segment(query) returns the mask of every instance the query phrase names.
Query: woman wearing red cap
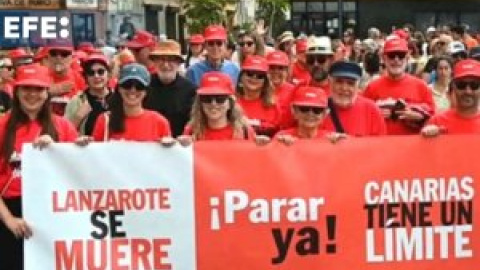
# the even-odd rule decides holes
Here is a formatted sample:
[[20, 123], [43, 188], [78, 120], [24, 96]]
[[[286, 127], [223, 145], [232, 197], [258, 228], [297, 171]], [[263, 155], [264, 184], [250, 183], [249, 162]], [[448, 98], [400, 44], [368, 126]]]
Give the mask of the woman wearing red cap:
[[65, 111], [65, 117], [72, 122], [82, 135], [91, 135], [93, 131], [94, 125], [98, 116], [108, 110], [107, 101], [111, 97], [112, 91], [108, 86], [110, 70], [108, 60], [104, 55], [98, 54], [93, 54], [83, 61], [83, 72], [85, 80], [87, 83], [87, 88], [83, 91], [72, 98], [67, 105]]
[[77, 136], [75, 129], [67, 120], [51, 113], [48, 88], [51, 84], [48, 68], [35, 64], [22, 66], [18, 69], [13, 96], [12, 109], [0, 121], [0, 140], [1, 144], [0, 153], [0, 221], [0, 253], [2, 257], [0, 264], [2, 269], [23, 269], [23, 241], [18, 239], [31, 237], [32, 232], [30, 228], [22, 218], [21, 203], [22, 192], [21, 187], [21, 161], [20, 156], [23, 144], [33, 142], [34, 147], [43, 148], [55, 141], [62, 142], [73, 142]]
[[186, 127], [183, 135], [177, 139], [184, 145], [188, 145], [191, 141], [206, 140], [253, 140], [255, 137], [255, 133], [251, 127], [249, 127], [244, 118], [240, 108], [235, 102], [233, 85], [229, 76], [220, 72], [208, 72], [203, 77], [193, 105], [191, 121]]
[[337, 133], [332, 133], [321, 128], [323, 122], [327, 116], [328, 112], [327, 97], [322, 89], [308, 86], [302, 86], [296, 92], [292, 104], [292, 109], [293, 115], [296, 121], [296, 127], [289, 129], [280, 131], [275, 137], [280, 141], [286, 144], [290, 144], [299, 139], [322, 139], [327, 138], [334, 142], [335, 142], [342, 138], [345, 138], [345, 135], [341, 135]]
[[[165, 117], [156, 112], [144, 109], [142, 104], [147, 92], [147, 88], [150, 83], [150, 74], [146, 68], [142, 65], [134, 63], [124, 66], [120, 72], [118, 88], [112, 95], [109, 101], [109, 106], [110, 112], [105, 113], [98, 117], [93, 130], [93, 139], [96, 141], [121, 140], [140, 141], [158, 141], [170, 137], [171, 133], [169, 124]], [[85, 140], [89, 140], [88, 136]]]
[[204, 60], [204, 46], [205, 40], [202, 34], [195, 34], [197, 35], [192, 35], [189, 41], [189, 45], [190, 45], [188, 53], [185, 62], [185, 69], [187, 69], [194, 64], [203, 60]]
[[267, 75], [268, 69], [268, 65], [266, 59], [260, 56], [250, 56], [243, 63], [237, 87], [238, 102], [243, 109], [246, 115], [249, 119], [249, 123], [255, 130], [257, 134], [272, 137], [279, 129], [281, 121], [281, 109], [275, 99], [274, 90], [271, 85], [270, 80]]
[[266, 59], [269, 67], [268, 71], [269, 77], [275, 90], [275, 97], [282, 111], [283, 116], [283, 120], [282, 127], [288, 127], [293, 124], [293, 120], [291, 112], [290, 104], [292, 100], [295, 86], [287, 81], [289, 73], [290, 60], [287, 54], [281, 51], [275, 51], [267, 54]]

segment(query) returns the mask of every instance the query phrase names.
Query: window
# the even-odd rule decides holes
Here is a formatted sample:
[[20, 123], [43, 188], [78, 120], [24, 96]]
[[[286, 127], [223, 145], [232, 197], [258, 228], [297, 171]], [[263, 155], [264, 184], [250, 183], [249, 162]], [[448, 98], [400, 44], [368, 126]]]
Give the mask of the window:
[[94, 14], [73, 14], [73, 41], [75, 45], [83, 41], [95, 42], [95, 35], [94, 18]]
[[292, 12], [306, 12], [306, 2], [293, 2], [292, 8]]
[[324, 2], [309, 2], [307, 3], [308, 7], [308, 12], [323, 12], [324, 10]]

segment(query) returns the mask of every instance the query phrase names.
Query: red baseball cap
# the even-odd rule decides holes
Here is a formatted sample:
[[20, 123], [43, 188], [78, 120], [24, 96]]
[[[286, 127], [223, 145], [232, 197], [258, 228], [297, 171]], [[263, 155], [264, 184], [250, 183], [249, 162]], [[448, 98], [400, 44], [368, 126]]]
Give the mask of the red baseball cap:
[[234, 95], [233, 84], [231, 78], [227, 74], [220, 72], [214, 71], [205, 73], [200, 82], [200, 85], [197, 91], [198, 95]]
[[77, 50], [82, 51], [88, 54], [90, 54], [96, 51], [96, 50], [92, 43], [90, 42], [81, 42], [78, 46]]
[[127, 48], [138, 49], [146, 47], [150, 47], [154, 46], [156, 41], [154, 36], [150, 33], [144, 30], [140, 30], [135, 33], [135, 34], [131, 41], [127, 42], [126, 44]]
[[326, 108], [327, 106], [327, 97], [325, 93], [321, 88], [308, 86], [305, 86], [298, 88], [295, 93], [292, 103], [293, 105], [300, 106], [306, 106], [319, 107]]
[[49, 53], [50, 51], [51, 50], [56, 50], [73, 52], [74, 49], [71, 41], [66, 39], [52, 39], [50, 43], [47, 45]]
[[296, 52], [299, 53], [304, 53], [306, 52], [308, 48], [307, 44], [307, 42], [308, 44], [307, 39], [300, 39], [296, 41]]
[[34, 56], [34, 60], [36, 61], [40, 61], [45, 58], [47, 57], [48, 53], [48, 48], [46, 47], [42, 47], [36, 52], [38, 53]]
[[90, 55], [85, 59], [83, 61], [84, 65], [85, 64], [93, 62], [97, 62], [102, 64], [106, 67], [109, 67], [109, 63], [108, 59], [105, 55], [97, 53], [95, 53]]
[[289, 58], [285, 52], [276, 50], [278, 51], [274, 51], [267, 54], [266, 59], [269, 66], [273, 65], [276, 66], [280, 66], [289, 67], [290, 62]]
[[453, 75], [454, 73], [453, 79], [457, 79], [465, 77], [476, 77], [480, 78], [480, 62], [477, 61], [472, 59], [465, 59], [467, 60], [462, 60], [457, 63], [454, 68]]
[[264, 57], [257, 55], [252, 55], [247, 57], [244, 61], [242, 65], [242, 70], [259, 71], [264, 72], [268, 72], [269, 67], [268, 66], [267, 61]]
[[73, 57], [81, 61], [84, 61], [88, 56], [89, 55], [85, 52], [80, 50], [76, 51], [74, 51], [72, 55], [73, 55]]
[[409, 51], [408, 46], [408, 44], [406, 40], [401, 38], [395, 37], [393, 37], [385, 41], [384, 47], [383, 50], [384, 53], [393, 52], [407, 52]]
[[394, 31], [393, 30], [393, 35], [395, 35], [402, 39], [407, 40], [411, 37], [410, 36], [408, 32], [402, 29], [398, 29]]
[[49, 72], [49, 68], [41, 65], [37, 63], [33, 64], [25, 65], [18, 67], [16, 72], [16, 76], [14, 84], [15, 88], [19, 86], [32, 86], [43, 87], [47, 88], [51, 85], [52, 81]]
[[189, 40], [190, 43], [193, 44], [203, 44], [205, 42], [205, 38], [200, 34], [195, 34], [197, 35], [192, 35]]
[[211, 25], [207, 27], [204, 32], [204, 36], [206, 41], [213, 40], [227, 40], [227, 35], [226, 31], [224, 27], [220, 25]]
[[16, 48], [18, 49], [9, 50], [8, 53], [8, 57], [13, 60], [23, 58], [28, 58], [32, 57], [32, 55], [28, 53], [22, 48]]

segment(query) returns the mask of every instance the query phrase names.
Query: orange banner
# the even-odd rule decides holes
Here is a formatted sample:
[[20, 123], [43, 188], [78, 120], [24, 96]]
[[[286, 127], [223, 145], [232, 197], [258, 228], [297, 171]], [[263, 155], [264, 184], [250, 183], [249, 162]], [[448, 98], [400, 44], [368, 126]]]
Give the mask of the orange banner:
[[61, 7], [60, 2], [60, 0], [0, 0], [0, 10], [3, 9], [31, 10], [44, 9], [58, 9]]
[[275, 142], [262, 148], [245, 142], [208, 142], [196, 144], [194, 148], [197, 261], [199, 270], [224, 269], [319, 269], [340, 270], [351, 269], [374, 270], [437, 270], [441, 269], [472, 270], [480, 266], [480, 215], [473, 214], [479, 204], [480, 167], [476, 163], [480, 149], [480, 136], [451, 136], [428, 140], [419, 136], [403, 137], [349, 139], [334, 145], [327, 142], [300, 141], [289, 147]]

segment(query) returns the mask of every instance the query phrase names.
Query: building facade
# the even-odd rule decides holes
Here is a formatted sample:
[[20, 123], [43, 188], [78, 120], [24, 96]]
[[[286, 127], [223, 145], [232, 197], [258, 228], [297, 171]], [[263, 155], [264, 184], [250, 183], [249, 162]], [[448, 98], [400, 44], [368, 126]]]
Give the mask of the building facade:
[[418, 30], [425, 30], [430, 26], [441, 26], [451, 24], [467, 24], [472, 31], [480, 31], [480, 0], [474, 0], [361, 0], [291, 0], [291, 15], [290, 28], [295, 32], [309, 34], [339, 36], [342, 31], [348, 27], [353, 27], [360, 36], [365, 36], [369, 27], [376, 27], [385, 32], [390, 32], [393, 27], [399, 27], [407, 23], [414, 25]]

